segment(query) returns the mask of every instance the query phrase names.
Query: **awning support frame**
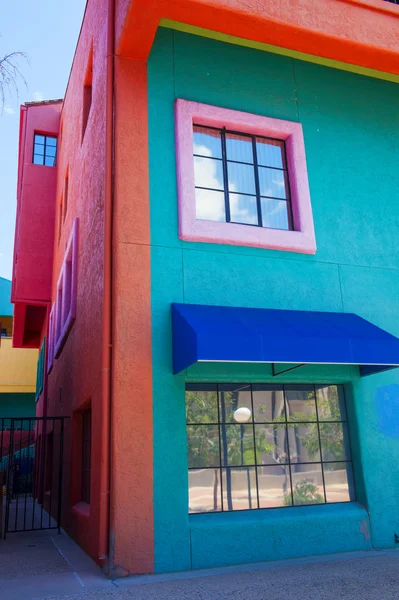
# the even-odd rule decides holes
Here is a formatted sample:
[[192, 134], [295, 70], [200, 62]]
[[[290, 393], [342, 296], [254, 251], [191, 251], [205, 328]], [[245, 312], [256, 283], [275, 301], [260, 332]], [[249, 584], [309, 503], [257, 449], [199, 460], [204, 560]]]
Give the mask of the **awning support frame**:
[[272, 367], [272, 376], [275, 377], [297, 369], [301, 367], [305, 366], [306, 363], [300, 364], [294, 366], [279, 372], [276, 372], [275, 369], [275, 363], [271, 363]]

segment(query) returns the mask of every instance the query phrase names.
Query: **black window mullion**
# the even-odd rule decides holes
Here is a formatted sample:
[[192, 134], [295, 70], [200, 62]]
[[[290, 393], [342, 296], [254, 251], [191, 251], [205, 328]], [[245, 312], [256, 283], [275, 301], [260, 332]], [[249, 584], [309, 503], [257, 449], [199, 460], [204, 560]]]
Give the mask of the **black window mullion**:
[[216, 385], [216, 390], [217, 394], [216, 398], [217, 402], [218, 420], [219, 454], [219, 472], [220, 482], [221, 504], [221, 511], [224, 512], [223, 493], [223, 488], [222, 465], [222, 455], [221, 436], [221, 432], [220, 428], [221, 424], [220, 412], [219, 399], [219, 385]]
[[258, 464], [256, 446], [256, 442], [255, 425], [254, 416], [253, 393], [252, 385], [250, 385], [251, 408], [252, 420], [253, 435], [254, 447], [254, 459], [255, 469], [256, 485], [257, 501], [257, 505], [258, 509], [260, 508], [259, 493], [258, 475], [257, 466]]
[[46, 163], [46, 158], [47, 142], [47, 136], [44, 136], [44, 149], [43, 164], [45, 167]]
[[327, 503], [326, 490], [324, 474], [324, 466], [323, 461], [322, 448], [320, 430], [320, 424], [318, 412], [318, 405], [316, 391], [316, 387], [317, 386], [313, 385], [316, 416], [319, 443], [320, 453], [321, 469], [322, 475], [323, 491], [325, 503]]
[[252, 145], [253, 153], [254, 167], [255, 181], [256, 197], [258, 217], [258, 226], [262, 227], [262, 213], [261, 209], [260, 188], [258, 168], [257, 152], [256, 145], [256, 140], [254, 136], [252, 136]]
[[287, 409], [287, 405], [285, 389], [285, 385], [282, 385], [283, 394], [284, 402], [285, 424], [286, 430], [287, 448], [288, 452], [288, 461], [287, 466], [289, 470], [290, 484], [291, 488], [291, 492], [292, 506], [294, 506], [294, 492], [292, 479], [291, 464], [290, 448], [289, 441], [289, 431], [288, 424]]
[[228, 175], [227, 168], [227, 162], [226, 139], [226, 131], [224, 127], [221, 131], [222, 155], [223, 171], [224, 189], [225, 205], [226, 219], [226, 223], [231, 221], [229, 201]]

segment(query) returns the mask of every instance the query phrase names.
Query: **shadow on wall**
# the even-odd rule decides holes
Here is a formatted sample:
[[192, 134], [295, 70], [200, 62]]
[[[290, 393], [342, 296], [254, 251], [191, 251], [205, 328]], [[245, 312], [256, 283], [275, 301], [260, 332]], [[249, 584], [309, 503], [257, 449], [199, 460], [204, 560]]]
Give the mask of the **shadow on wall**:
[[399, 439], [399, 384], [393, 384], [381, 387], [376, 391], [375, 398], [375, 402], [378, 420], [378, 427], [381, 433], [387, 437], [395, 439]]

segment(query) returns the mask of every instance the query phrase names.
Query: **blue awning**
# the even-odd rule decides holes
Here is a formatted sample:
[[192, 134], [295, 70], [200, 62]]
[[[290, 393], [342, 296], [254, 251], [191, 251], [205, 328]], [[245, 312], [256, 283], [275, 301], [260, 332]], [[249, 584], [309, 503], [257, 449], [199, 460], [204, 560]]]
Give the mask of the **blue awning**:
[[355, 314], [228, 307], [172, 303], [173, 345], [173, 370], [175, 374], [198, 362], [239, 362], [262, 363], [359, 365], [362, 376], [399, 366], [399, 339]]

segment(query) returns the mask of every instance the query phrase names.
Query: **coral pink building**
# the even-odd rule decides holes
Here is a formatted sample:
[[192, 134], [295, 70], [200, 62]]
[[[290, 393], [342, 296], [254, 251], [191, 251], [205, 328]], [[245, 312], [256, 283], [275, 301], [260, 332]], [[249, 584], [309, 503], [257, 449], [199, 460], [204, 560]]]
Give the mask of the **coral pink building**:
[[64, 101], [28, 103], [21, 107], [17, 217], [13, 282], [14, 346], [41, 349], [37, 416], [68, 416], [63, 462], [62, 527], [112, 576], [182, 570], [327, 553], [394, 547], [399, 509], [399, 484], [389, 465], [399, 462], [399, 366], [397, 170], [398, 159], [399, 7], [396, 2], [377, 0], [222, 1], [216, 0], [88, 0]]

